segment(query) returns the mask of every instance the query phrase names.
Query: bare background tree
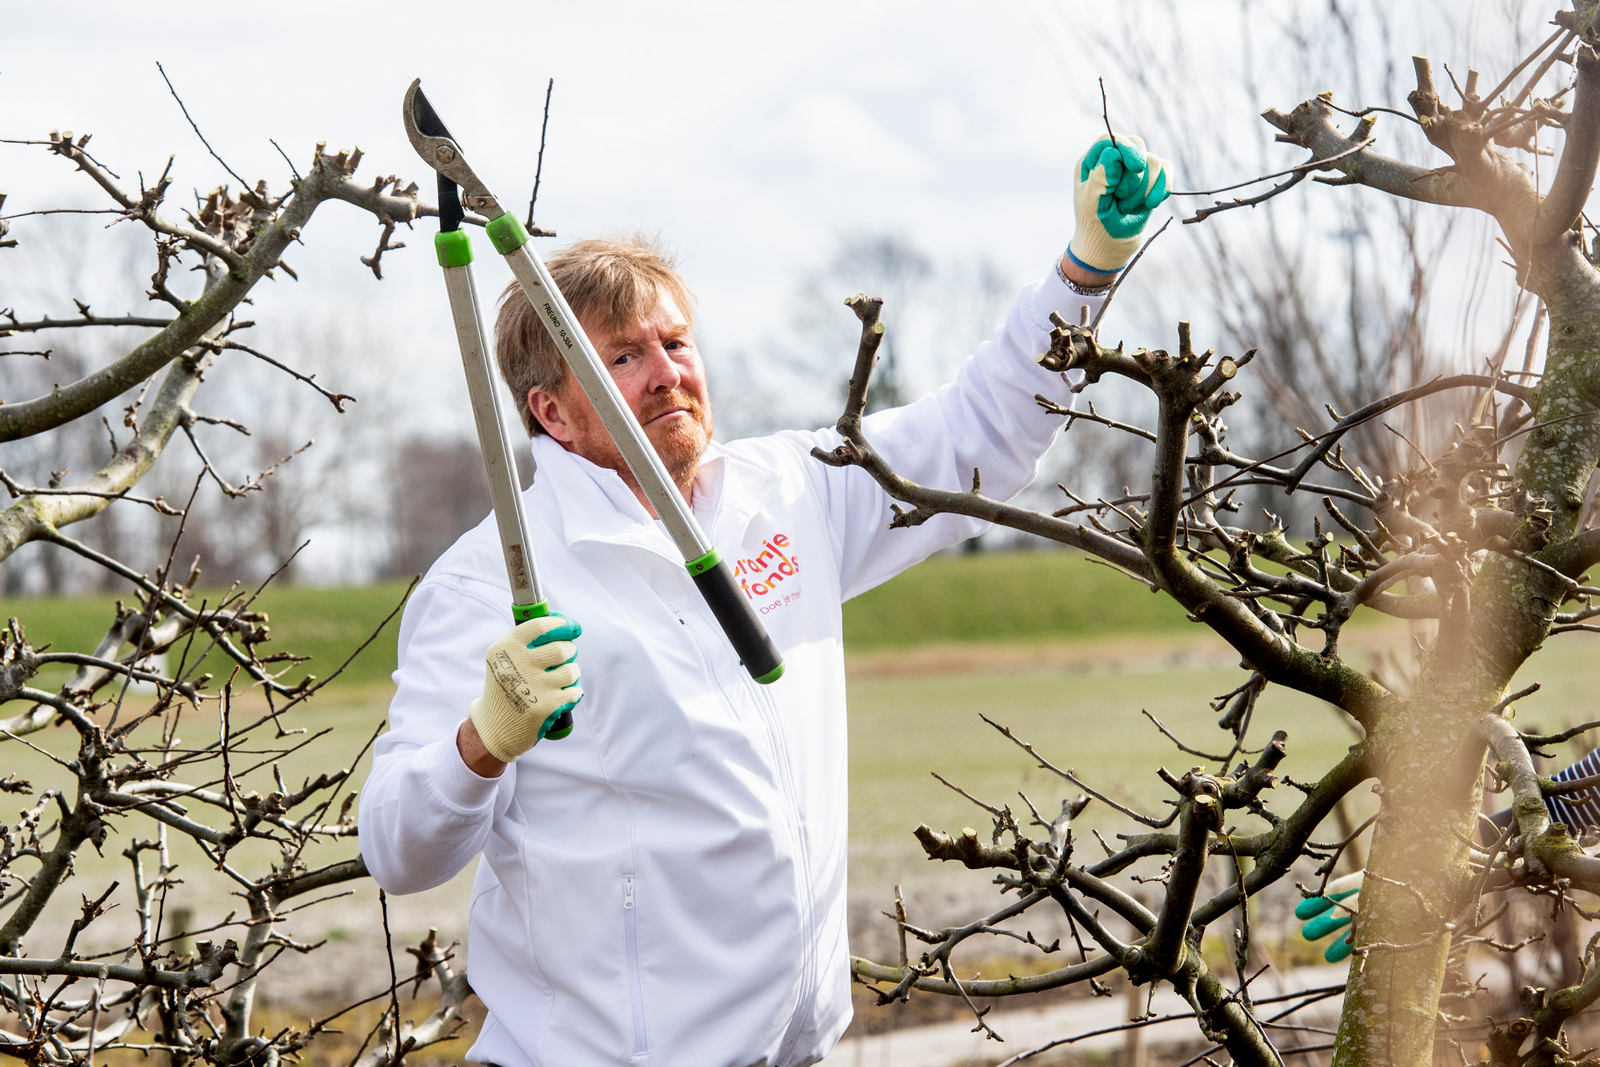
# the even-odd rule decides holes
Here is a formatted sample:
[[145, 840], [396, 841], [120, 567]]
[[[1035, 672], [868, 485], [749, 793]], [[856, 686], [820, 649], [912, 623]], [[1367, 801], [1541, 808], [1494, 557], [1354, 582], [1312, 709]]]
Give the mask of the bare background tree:
[[778, 333], [758, 337], [733, 348], [714, 382], [719, 435], [734, 438], [803, 426], [827, 425], [844, 394], [829, 395], [829, 388], [848, 367], [854, 331], [839, 313], [842, 292], [871, 291], [913, 311], [917, 332], [907, 337], [886, 340], [883, 379], [871, 399], [872, 411], [914, 398], [944, 382], [961, 358], [985, 338], [1002, 319], [1011, 287], [994, 263], [981, 257], [952, 260], [940, 258], [904, 234], [879, 232], [839, 235], [833, 248], [808, 271], [792, 298], [787, 321]]

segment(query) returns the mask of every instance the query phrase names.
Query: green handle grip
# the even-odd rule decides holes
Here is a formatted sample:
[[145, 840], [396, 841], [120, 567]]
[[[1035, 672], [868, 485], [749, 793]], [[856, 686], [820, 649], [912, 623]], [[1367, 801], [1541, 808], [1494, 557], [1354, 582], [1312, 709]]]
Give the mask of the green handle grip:
[[[512, 613], [516, 622], [520, 623], [548, 615], [550, 611], [548, 601], [541, 600], [533, 604], [513, 604]], [[543, 740], [559, 740], [571, 734], [574, 728], [574, 720], [570, 710], [562, 711], [554, 723], [544, 735]]]
[[760, 684], [770, 684], [782, 675], [784, 668], [781, 655], [761, 624], [747, 596], [739, 589], [727, 564], [712, 553], [687, 564], [694, 582], [733, 646], [748, 673]]

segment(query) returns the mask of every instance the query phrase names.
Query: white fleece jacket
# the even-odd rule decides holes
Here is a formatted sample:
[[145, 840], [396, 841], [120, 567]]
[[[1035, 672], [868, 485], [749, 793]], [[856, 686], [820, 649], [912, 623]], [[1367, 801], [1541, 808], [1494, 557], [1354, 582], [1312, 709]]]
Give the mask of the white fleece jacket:
[[[586, 694], [569, 738], [540, 744], [496, 779], [479, 778], [462, 763], [453, 740], [470, 701], [482, 691], [485, 647], [510, 628], [508, 588], [492, 517], [467, 533], [439, 559], [412, 595], [401, 624], [395, 700], [359, 805], [361, 851], [378, 883], [395, 894], [437, 887], [482, 853], [469, 914], [469, 977], [490, 1015], [469, 1057], [503, 1067], [650, 1064], [656, 1067], [787, 1067], [818, 1062], [851, 1019], [846, 935], [847, 769], [841, 603], [980, 529], [980, 523], [948, 515], [911, 529], [888, 530], [890, 501], [861, 469], [824, 466], [809, 451], [838, 443], [835, 432], [783, 433], [710, 448], [693, 490], [694, 509], [787, 660], [784, 677], [758, 687], [742, 669], [663, 531], [617, 477], [541, 437], [532, 441], [538, 471], [524, 498], [536, 560], [551, 604], [582, 624], [578, 661]], [[1038, 409], [1035, 393], [1068, 401], [1061, 377], [1038, 368], [1053, 309], [1075, 321], [1084, 299], [1052, 275], [1021, 293], [1000, 333], [964, 364], [954, 382], [909, 406], [869, 417], [867, 437], [902, 474], [924, 485], [965, 490], [979, 468], [985, 493], [1005, 498], [1025, 486], [1062, 420]]]

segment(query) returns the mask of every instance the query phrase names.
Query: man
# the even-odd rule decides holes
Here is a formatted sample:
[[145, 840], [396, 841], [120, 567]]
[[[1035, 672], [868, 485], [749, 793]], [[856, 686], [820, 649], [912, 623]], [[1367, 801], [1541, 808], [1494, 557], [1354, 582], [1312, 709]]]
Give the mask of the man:
[[[779, 682], [759, 687], [744, 673], [648, 503], [518, 294], [504, 302], [497, 330], [498, 357], [530, 434], [538, 473], [523, 497], [550, 603], [567, 615], [527, 623], [505, 636], [508, 594], [492, 520], [478, 526], [442, 556], [412, 595], [402, 623], [390, 730], [378, 743], [360, 814], [362, 852], [377, 881], [393, 893], [440, 885], [482, 852], [470, 909], [469, 976], [490, 1013], [470, 1057], [500, 1065], [652, 1064], [656, 1067], [781, 1067], [818, 1062], [851, 1019], [845, 909], [846, 765], [840, 603], [982, 527], [956, 515], [891, 532], [888, 498], [862, 470], [821, 465], [809, 453], [838, 443], [834, 432], [786, 433], [722, 446], [711, 441], [713, 424], [686, 286], [653, 250], [620, 242], [584, 242], [551, 260], [551, 272], [708, 536], [733, 567], [788, 666]], [[1096, 305], [1135, 250], [1149, 213], [1166, 195], [1166, 176], [1135, 138], [1099, 141], [1075, 170], [1077, 229], [1055, 272], [1022, 293], [1003, 328], [938, 393], [866, 420], [868, 438], [902, 474], [924, 484], [964, 487], [977, 467], [987, 490], [1007, 497], [1024, 486], [1060, 424], [1034, 402], [1038, 392], [1069, 401], [1066, 383], [1037, 367], [1056, 310], [1074, 320], [1084, 304]], [[582, 698], [571, 736], [537, 745], [558, 713]]]

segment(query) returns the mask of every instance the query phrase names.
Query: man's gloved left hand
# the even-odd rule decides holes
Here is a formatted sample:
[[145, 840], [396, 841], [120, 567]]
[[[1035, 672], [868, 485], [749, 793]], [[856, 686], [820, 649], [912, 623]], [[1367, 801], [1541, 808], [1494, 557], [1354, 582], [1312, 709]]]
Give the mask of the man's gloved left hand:
[[1325, 887], [1323, 895], [1304, 900], [1295, 909], [1295, 917], [1303, 921], [1302, 936], [1309, 941], [1316, 941], [1338, 930], [1344, 932], [1324, 950], [1324, 959], [1330, 963], [1338, 963], [1351, 955], [1348, 926], [1357, 908], [1364, 872], [1358, 871], [1330, 881]]
[[1068, 256], [1079, 266], [1108, 278], [1123, 268], [1139, 247], [1142, 231], [1151, 213], [1168, 195], [1168, 183], [1163, 161], [1145, 151], [1143, 140], [1135, 136], [1117, 136], [1114, 143], [1109, 137], [1098, 140], [1081, 159], [1076, 170], [1074, 191], [1076, 230], [1068, 248]]
[[558, 612], [523, 622], [489, 647], [486, 657], [487, 668], [483, 696], [471, 704], [470, 718], [487, 751], [498, 760], [510, 764], [544, 738], [562, 712], [572, 709], [582, 698], [574, 641], [582, 632], [579, 625]]

